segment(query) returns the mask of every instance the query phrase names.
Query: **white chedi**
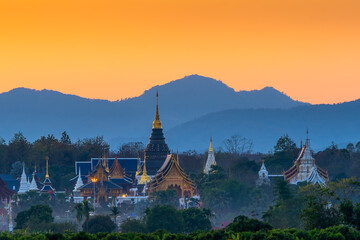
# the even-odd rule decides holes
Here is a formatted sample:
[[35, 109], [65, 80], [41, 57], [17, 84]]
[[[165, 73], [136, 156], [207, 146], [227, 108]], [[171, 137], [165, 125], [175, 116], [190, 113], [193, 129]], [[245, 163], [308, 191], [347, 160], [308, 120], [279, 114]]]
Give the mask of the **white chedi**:
[[81, 173], [81, 169], [79, 166], [79, 169], [78, 178], [76, 183], [74, 187], [73, 194], [73, 200], [75, 203], [79, 203], [83, 202], [84, 199], [85, 198], [80, 195], [80, 191], [79, 188], [84, 185], [82, 180]]
[[34, 171], [33, 176], [33, 177], [30, 184], [29, 191], [37, 191], [39, 190], [36, 182], [35, 177], [36, 171]]
[[256, 183], [257, 186], [266, 185], [270, 184], [270, 181], [267, 169], [266, 168], [264, 163], [263, 161], [260, 169], [258, 173], [258, 179]]
[[211, 166], [216, 165], [215, 156], [212, 145], [212, 139], [210, 139], [210, 145], [209, 149], [208, 156], [204, 169], [204, 173], [206, 174], [210, 174], [209, 173], [211, 169]]
[[81, 177], [81, 168], [79, 168], [79, 172], [78, 177], [76, 184], [74, 188], [74, 191], [78, 191], [80, 187], [84, 185]]
[[23, 194], [29, 191], [30, 184], [29, 184], [25, 171], [25, 166], [23, 162], [23, 169], [20, 181], [20, 185], [19, 187], [18, 194]]

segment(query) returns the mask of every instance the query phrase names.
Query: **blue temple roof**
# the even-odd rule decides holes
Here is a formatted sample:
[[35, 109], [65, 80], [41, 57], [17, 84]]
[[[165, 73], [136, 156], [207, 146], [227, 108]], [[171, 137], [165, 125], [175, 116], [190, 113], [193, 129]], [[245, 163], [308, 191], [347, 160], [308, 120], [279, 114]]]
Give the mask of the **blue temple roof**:
[[0, 178], [6, 183], [6, 186], [8, 189], [17, 191], [19, 190], [19, 186], [20, 184], [19, 180], [14, 178], [9, 174], [0, 174]]

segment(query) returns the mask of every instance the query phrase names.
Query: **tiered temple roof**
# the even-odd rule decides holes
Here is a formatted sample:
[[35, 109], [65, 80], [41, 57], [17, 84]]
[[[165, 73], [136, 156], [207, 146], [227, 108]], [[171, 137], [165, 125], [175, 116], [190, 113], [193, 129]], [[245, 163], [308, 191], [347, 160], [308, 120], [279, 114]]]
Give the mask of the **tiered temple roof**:
[[174, 154], [170, 154], [166, 159], [162, 166], [154, 177], [149, 184], [149, 193], [155, 191], [171, 189], [176, 189], [179, 197], [183, 197], [186, 196], [190, 197], [194, 195], [196, 191], [196, 186], [194, 182], [190, 178], [180, 166], [179, 163], [178, 158], [176, 158]]
[[108, 164], [106, 160], [97, 161], [97, 164], [93, 170], [88, 176], [88, 181], [89, 182], [78, 188], [82, 197], [94, 197], [94, 187], [95, 189], [95, 195], [97, 202], [102, 201], [108, 201], [109, 197], [116, 197], [123, 193], [125, 189], [129, 188], [132, 182], [131, 178], [127, 175], [126, 175], [125, 171], [121, 166], [119, 162], [116, 157], [113, 163], [109, 170]]
[[315, 160], [311, 155], [310, 144], [309, 139], [307, 139], [306, 144], [302, 147], [297, 159], [295, 161], [293, 166], [288, 170], [283, 173], [285, 180], [291, 183], [296, 184], [297, 182], [308, 181], [306, 182], [316, 183], [317, 181], [314, 182], [316, 176], [320, 177], [324, 183], [329, 180], [328, 173], [316, 165]]
[[48, 192], [50, 194], [54, 194], [55, 190], [52, 186], [52, 183], [51, 183], [48, 171], [48, 163], [49, 159], [50, 158], [46, 157], [46, 170], [45, 181], [44, 179], [42, 190], [41, 188], [40, 192]]

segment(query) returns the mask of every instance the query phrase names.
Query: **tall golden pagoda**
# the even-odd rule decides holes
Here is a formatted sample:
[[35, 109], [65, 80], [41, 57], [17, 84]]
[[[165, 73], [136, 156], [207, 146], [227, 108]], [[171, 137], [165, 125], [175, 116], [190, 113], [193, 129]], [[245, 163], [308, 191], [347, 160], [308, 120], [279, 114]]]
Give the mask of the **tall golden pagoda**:
[[170, 152], [168, 145], [166, 144], [161, 121], [160, 120], [158, 102], [159, 104], [158, 98], [159, 96], [157, 91], [156, 96], [156, 105], [155, 120], [153, 121], [153, 125], [151, 135], [148, 143], [145, 149], [145, 157], [147, 161], [147, 168], [148, 174], [152, 176], [156, 174], [156, 173], [162, 165], [166, 158]]

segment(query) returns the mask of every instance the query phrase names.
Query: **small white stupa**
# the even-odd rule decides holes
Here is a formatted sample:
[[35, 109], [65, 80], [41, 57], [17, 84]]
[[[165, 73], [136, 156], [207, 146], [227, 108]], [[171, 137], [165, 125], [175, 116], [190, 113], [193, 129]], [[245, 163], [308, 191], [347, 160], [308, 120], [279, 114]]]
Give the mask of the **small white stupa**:
[[36, 174], [36, 166], [35, 169], [33, 173], [33, 177], [30, 184], [29, 191], [39, 191], [35, 178]]
[[215, 156], [212, 145], [212, 138], [210, 138], [210, 145], [209, 149], [208, 156], [204, 169], [204, 173], [207, 174], [210, 172], [211, 168], [211, 166], [216, 165]]
[[73, 191], [79, 191], [78, 189], [82, 186], [84, 185], [81, 177], [81, 169], [79, 166], [79, 172], [77, 181]]
[[265, 166], [264, 161], [263, 161], [260, 169], [258, 173], [259, 178], [258, 179], [256, 183], [257, 186], [260, 186], [265, 184], [266, 185], [270, 184], [270, 180], [269, 177], [268, 172]]
[[73, 198], [75, 203], [79, 203], [83, 202], [84, 198], [83, 196], [82, 198], [79, 188], [84, 185], [82, 180], [81, 173], [81, 169], [79, 166], [79, 169], [78, 178], [73, 190]]
[[19, 187], [18, 194], [23, 194], [27, 192], [28, 190], [29, 192], [29, 185], [25, 171], [25, 165], [23, 162], [23, 169], [20, 181], [20, 185]]

